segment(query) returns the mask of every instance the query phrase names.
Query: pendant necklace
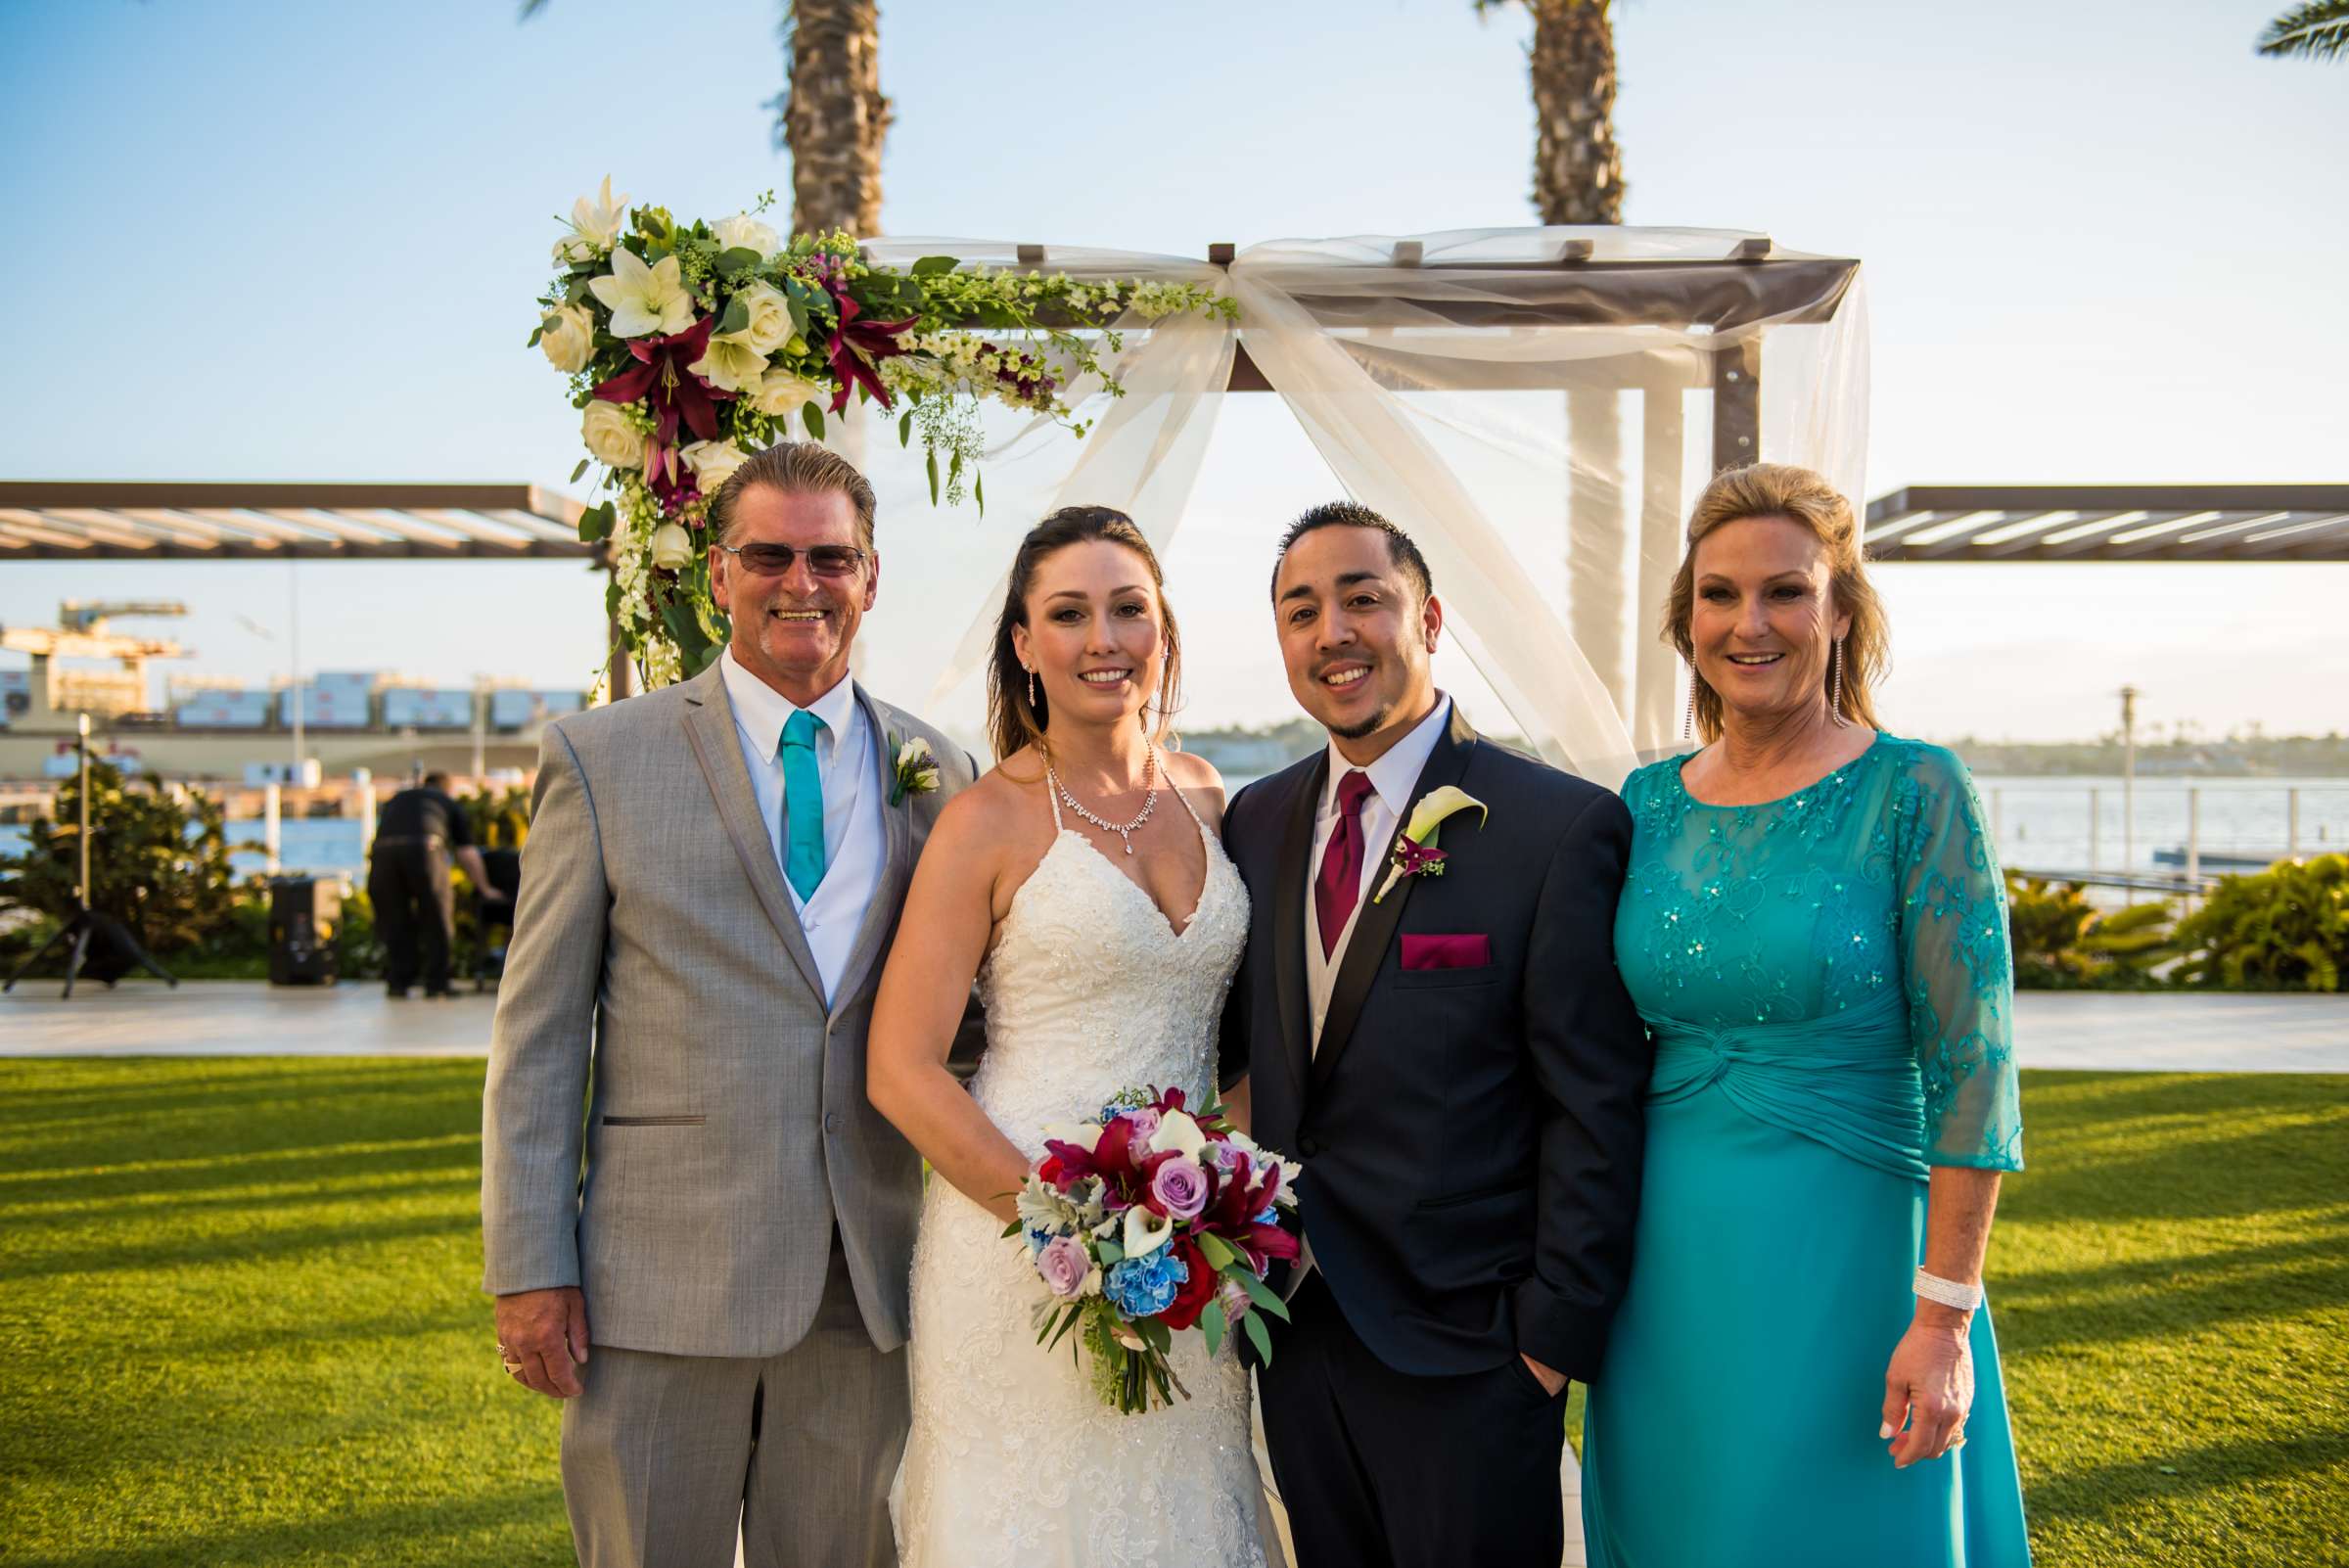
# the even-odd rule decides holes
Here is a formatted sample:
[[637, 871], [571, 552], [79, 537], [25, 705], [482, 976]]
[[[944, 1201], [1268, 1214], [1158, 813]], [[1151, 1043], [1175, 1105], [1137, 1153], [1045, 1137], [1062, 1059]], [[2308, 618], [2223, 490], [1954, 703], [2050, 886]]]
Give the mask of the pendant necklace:
[[1129, 835], [1144, 825], [1153, 812], [1159, 792], [1156, 785], [1157, 767], [1157, 752], [1153, 745], [1146, 762], [1144, 782], [1147, 793], [1139, 813], [1128, 822], [1122, 824], [1110, 822], [1089, 809], [1073, 796], [1051, 767], [1047, 764], [1047, 780], [1062, 802], [1071, 811], [1099, 830], [1119, 835], [1124, 842], [1125, 852], [1129, 857], [1134, 853]]

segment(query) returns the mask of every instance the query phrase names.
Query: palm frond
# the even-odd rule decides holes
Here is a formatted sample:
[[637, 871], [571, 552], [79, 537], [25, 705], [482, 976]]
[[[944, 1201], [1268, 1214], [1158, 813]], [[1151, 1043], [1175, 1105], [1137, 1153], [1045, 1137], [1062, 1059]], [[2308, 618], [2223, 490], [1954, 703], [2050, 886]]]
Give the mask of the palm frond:
[[2312, 0], [2274, 20], [2257, 44], [2259, 54], [2275, 57], [2296, 56], [2317, 59], [2338, 59], [2349, 53], [2349, 0]]

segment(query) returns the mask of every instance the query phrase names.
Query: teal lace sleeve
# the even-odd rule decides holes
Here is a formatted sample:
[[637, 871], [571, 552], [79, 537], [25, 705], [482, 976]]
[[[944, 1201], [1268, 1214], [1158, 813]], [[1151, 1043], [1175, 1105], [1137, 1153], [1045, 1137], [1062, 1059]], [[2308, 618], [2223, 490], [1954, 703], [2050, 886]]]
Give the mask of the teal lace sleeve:
[[1943, 748], [1915, 744], [1895, 786], [1901, 952], [1912, 1042], [1924, 1091], [1926, 1163], [2005, 1170], [2022, 1169], [2019, 1092], [2013, 1050], [2012, 968], [2004, 887], [1978, 797], [1962, 761]]

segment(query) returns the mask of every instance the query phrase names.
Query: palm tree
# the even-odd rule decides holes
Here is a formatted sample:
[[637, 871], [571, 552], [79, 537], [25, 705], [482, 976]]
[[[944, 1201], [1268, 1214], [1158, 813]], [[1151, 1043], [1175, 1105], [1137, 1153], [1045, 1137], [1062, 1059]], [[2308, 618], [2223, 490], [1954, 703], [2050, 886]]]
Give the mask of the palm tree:
[[[1613, 123], [1617, 79], [1610, 0], [1521, 0], [1535, 21], [1529, 71], [1537, 120], [1534, 201], [1543, 224], [1621, 224], [1625, 186]], [[1569, 485], [1566, 543], [1569, 583], [1590, 582], [1592, 593], [1568, 592], [1568, 627], [1600, 681], [1630, 717], [1635, 700], [1635, 668], [1625, 657], [1629, 624], [1619, 589], [1629, 535], [1621, 476], [1623, 437], [1617, 392], [1611, 388], [1577, 384], [1568, 389], [1566, 414], [1574, 461]], [[1653, 599], [1647, 573], [1635, 567], [1641, 594]], [[1510, 0], [1475, 0], [1480, 15]]]
[[[876, 0], [784, 0], [778, 31], [785, 59], [786, 88], [768, 103], [775, 113], [774, 147], [791, 157], [794, 193], [793, 231], [803, 234], [841, 229], [860, 238], [879, 233], [881, 199], [881, 153], [893, 113], [878, 84], [878, 10]], [[521, 17], [526, 21], [545, 8], [549, 0], [522, 0]]]
[[2338, 59], [2349, 54], [2349, 0], [2313, 0], [2276, 19], [2257, 43], [2258, 52], [2271, 57], [2299, 56], [2315, 59]]
[[878, 83], [878, 11], [876, 0], [787, 0], [779, 29], [786, 62], [787, 89], [770, 102], [776, 113], [774, 144], [790, 155], [793, 168], [795, 232], [809, 233], [838, 228], [859, 238], [880, 233], [881, 157], [893, 108]]
[[[1544, 224], [1621, 224], [1624, 189], [1620, 151], [1612, 126], [1617, 78], [1610, 0], [1521, 0], [1535, 21], [1529, 71], [1538, 123], [1534, 200]], [[1509, 4], [1512, 0], [1474, 0], [1479, 14]]]

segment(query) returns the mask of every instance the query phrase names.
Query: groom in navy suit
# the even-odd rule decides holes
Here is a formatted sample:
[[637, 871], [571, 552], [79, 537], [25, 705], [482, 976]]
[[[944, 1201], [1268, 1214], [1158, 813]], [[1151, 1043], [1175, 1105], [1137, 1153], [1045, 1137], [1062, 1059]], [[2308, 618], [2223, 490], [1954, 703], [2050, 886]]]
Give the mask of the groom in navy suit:
[[[1259, 1375], [1269, 1453], [1303, 1568], [1555, 1568], [1563, 1551], [1559, 1474], [1566, 1380], [1594, 1378], [1630, 1268], [1651, 1048], [1613, 963], [1612, 927], [1633, 833], [1626, 807], [1609, 791], [1481, 739], [1433, 684], [1430, 663], [1444, 621], [1425, 561], [1406, 534], [1367, 508], [1336, 502], [1304, 515], [1283, 538], [1272, 601], [1291, 691], [1330, 735], [1327, 749], [1243, 790], [1229, 803], [1223, 833], [1258, 912], [1224, 1018], [1221, 1071], [1227, 1085], [1247, 1075], [1255, 1137], [1306, 1164], [1299, 1189], [1307, 1255], [1285, 1282], [1292, 1318]], [[1388, 874], [1415, 805], [1446, 785], [1474, 798], [1440, 828], [1441, 873]]]

